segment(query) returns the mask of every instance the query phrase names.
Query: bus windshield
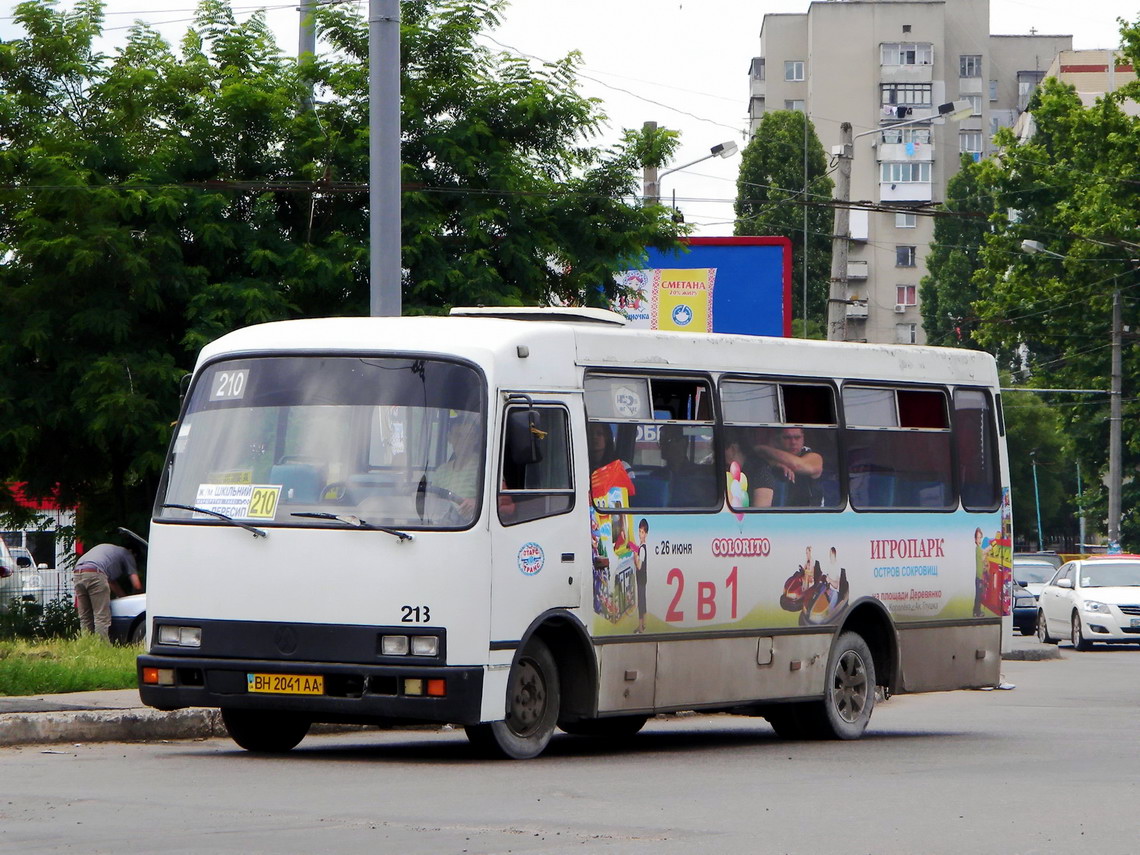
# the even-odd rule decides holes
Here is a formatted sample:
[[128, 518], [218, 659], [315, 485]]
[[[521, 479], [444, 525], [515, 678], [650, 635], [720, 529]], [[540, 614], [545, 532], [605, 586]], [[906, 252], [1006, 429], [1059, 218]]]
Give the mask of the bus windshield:
[[156, 509], [157, 519], [207, 521], [219, 514], [260, 525], [341, 526], [347, 522], [406, 528], [461, 528], [470, 525], [478, 515], [482, 491], [486, 426], [484, 379], [473, 367], [450, 361], [416, 358], [307, 355], [237, 359], [216, 362], [201, 372], [172, 447]]

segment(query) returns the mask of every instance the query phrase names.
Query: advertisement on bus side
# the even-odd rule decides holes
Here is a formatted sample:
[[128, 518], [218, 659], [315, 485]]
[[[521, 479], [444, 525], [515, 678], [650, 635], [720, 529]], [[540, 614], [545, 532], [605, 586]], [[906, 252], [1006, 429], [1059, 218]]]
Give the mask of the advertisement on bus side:
[[1010, 613], [1010, 528], [1008, 512], [988, 514], [828, 514], [824, 525], [819, 514], [699, 514], [607, 513], [592, 508], [594, 635], [615, 635], [808, 626], [835, 623], [850, 603], [865, 597], [877, 598], [899, 623], [1001, 616]]

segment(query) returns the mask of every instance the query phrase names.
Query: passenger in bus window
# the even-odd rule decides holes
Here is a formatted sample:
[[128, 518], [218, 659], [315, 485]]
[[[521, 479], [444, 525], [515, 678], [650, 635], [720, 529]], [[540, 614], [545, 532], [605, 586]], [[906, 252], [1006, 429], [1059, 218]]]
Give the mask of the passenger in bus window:
[[770, 464], [778, 488], [779, 506], [816, 507], [823, 505], [823, 492], [819, 483], [823, 470], [823, 457], [806, 445], [803, 428], [789, 425], [781, 429], [777, 438], [778, 446], [762, 444], [755, 447], [755, 452]]
[[717, 486], [715, 471], [712, 466], [694, 463], [689, 459], [688, 452], [689, 441], [680, 425], [663, 425], [659, 431], [659, 447], [668, 475], [668, 505], [674, 507], [709, 507], [715, 503]]
[[774, 477], [769, 465], [745, 454], [746, 442], [737, 436], [729, 435], [726, 439], [725, 450], [725, 462], [729, 506], [735, 508], [760, 507], [768, 507], [772, 505], [774, 490]]
[[[627, 505], [629, 496], [636, 494], [636, 489], [627, 471], [629, 467], [618, 458], [612, 432], [610, 425], [600, 422], [590, 422], [588, 426], [588, 446], [591, 474], [591, 499], [597, 507], [613, 507], [617, 505]], [[624, 490], [624, 501], [621, 494]]]
[[588, 426], [588, 442], [591, 472], [617, 459], [616, 450], [612, 431], [609, 425], [601, 422], [591, 422]]

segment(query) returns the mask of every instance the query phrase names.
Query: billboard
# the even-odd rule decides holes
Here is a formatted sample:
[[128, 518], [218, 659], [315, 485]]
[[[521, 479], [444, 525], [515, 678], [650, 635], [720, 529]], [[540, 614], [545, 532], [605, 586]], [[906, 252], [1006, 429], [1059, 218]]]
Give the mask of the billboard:
[[618, 276], [620, 283], [637, 295], [621, 300], [615, 310], [629, 318], [630, 327], [775, 336], [791, 336], [791, 242], [785, 237], [740, 236], [736, 237], [692, 237], [684, 240], [685, 248], [669, 253], [649, 248], [647, 265], [644, 269], [626, 271]]

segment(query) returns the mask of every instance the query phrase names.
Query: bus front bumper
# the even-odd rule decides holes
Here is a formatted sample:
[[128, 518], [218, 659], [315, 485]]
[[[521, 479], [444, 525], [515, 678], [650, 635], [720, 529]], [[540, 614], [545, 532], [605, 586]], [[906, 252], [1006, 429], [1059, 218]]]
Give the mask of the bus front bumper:
[[316, 722], [359, 724], [431, 723], [476, 724], [480, 719], [484, 672], [482, 667], [440, 666], [382, 666], [153, 655], [145, 653], [136, 660], [141, 701], [162, 711], [193, 707], [255, 709], [296, 712]]

